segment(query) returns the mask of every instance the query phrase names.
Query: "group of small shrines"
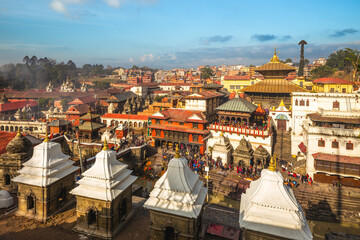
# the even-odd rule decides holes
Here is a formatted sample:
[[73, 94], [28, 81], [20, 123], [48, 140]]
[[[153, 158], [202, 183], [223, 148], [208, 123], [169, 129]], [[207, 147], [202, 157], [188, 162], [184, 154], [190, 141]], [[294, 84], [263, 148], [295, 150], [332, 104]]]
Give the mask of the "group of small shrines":
[[129, 114], [127, 113], [133, 114], [137, 114], [137, 112], [139, 112], [143, 110], [143, 103], [145, 104], [145, 108], [149, 106], [151, 103], [150, 95], [147, 95], [147, 97], [144, 102], [143, 99], [138, 95], [136, 98], [134, 97], [131, 98], [131, 101], [128, 97], [123, 107], [123, 114]]
[[[94, 165], [81, 174], [80, 178], [75, 184], [75, 178], [78, 173], [79, 168], [74, 165], [69, 156], [62, 152], [60, 144], [50, 141], [46, 134], [45, 140], [34, 148], [32, 156], [27, 162], [21, 161], [28, 158], [29, 153], [24, 154], [19, 161], [21, 167], [16, 173], [12, 170], [12, 187], [17, 187], [18, 195], [18, 210], [16, 214], [41, 221], [45, 221], [62, 210], [74, 200], [73, 195], [76, 199], [77, 222], [73, 231], [105, 239], [111, 239], [115, 237], [133, 215], [132, 202], [132, 185], [138, 177], [133, 176], [127, 166], [116, 159], [116, 152], [109, 149], [105, 139], [103, 149], [97, 154]], [[199, 239], [201, 232], [201, 219], [207, 191], [198, 175], [189, 168], [186, 158], [180, 157], [180, 151], [177, 145], [174, 158], [169, 162], [167, 170], [155, 184], [143, 207], [150, 212], [150, 239]], [[273, 239], [277, 237], [284, 237], [292, 240], [292, 235], [304, 239], [313, 239], [300, 205], [296, 200], [291, 189], [284, 185], [282, 175], [276, 170], [275, 161], [271, 159], [269, 168], [262, 171], [261, 178], [251, 183], [250, 188], [243, 196], [241, 202], [239, 223], [246, 240], [261, 236], [255, 239]], [[19, 132], [13, 143], [8, 146], [9, 154], [17, 153], [19, 148], [29, 148], [29, 144]], [[278, 224], [274, 218], [279, 218]]]

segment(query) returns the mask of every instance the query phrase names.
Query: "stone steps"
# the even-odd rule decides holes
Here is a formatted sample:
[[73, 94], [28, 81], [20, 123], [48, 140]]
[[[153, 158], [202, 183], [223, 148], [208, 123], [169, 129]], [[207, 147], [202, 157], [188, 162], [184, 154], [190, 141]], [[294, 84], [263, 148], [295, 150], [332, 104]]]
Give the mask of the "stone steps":
[[326, 191], [322, 192], [294, 191], [295, 196], [302, 207], [306, 215], [307, 219], [316, 220], [335, 222], [351, 222], [360, 223], [360, 219], [358, 214], [360, 213], [360, 198], [346, 196], [343, 194], [339, 197], [333, 192]]

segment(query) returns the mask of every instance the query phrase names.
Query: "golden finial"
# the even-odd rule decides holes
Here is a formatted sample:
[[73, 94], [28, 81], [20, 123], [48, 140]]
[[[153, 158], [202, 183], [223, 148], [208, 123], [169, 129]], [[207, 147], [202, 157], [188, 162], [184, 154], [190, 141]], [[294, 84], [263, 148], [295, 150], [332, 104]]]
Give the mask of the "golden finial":
[[46, 133], [45, 138], [43, 142], [49, 142], [48, 133], [46, 129]]
[[224, 134], [222, 131], [220, 134], [221, 137], [225, 135]]
[[180, 158], [181, 156], [180, 155], [179, 144], [177, 144], [176, 147], [175, 154], [174, 158]]
[[274, 161], [274, 157], [271, 157], [270, 163], [268, 168], [266, 168], [270, 171], [276, 172], [276, 157]]
[[103, 150], [108, 150], [109, 148], [108, 149], [108, 144], [106, 139], [105, 137], [104, 143]]
[[20, 129], [20, 128], [19, 126], [16, 136], [18, 138], [22, 136]]
[[285, 105], [283, 99], [281, 99], [281, 101], [279, 105], [279, 107], [285, 107]]
[[274, 54], [270, 61], [270, 62], [275, 63], [280, 62], [278, 55], [277, 57], [276, 47], [274, 53]]

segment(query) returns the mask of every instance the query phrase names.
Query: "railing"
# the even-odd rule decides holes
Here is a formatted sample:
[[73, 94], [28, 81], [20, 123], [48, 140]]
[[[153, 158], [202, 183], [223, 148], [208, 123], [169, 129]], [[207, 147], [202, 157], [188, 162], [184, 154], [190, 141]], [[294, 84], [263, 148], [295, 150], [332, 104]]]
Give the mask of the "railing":
[[303, 127], [306, 132], [311, 134], [330, 135], [336, 136], [355, 137], [359, 137], [360, 135], [360, 130], [356, 129], [337, 128], [331, 127], [311, 126], [309, 121], [304, 121], [303, 123]]
[[272, 134], [271, 133], [269, 130], [262, 130], [252, 129], [244, 127], [235, 127], [220, 125], [210, 124], [209, 129], [211, 130], [227, 132], [231, 133], [235, 133], [239, 135], [241, 134], [244, 135], [249, 136], [247, 135], [254, 136], [259, 136], [263, 138], [268, 137]]

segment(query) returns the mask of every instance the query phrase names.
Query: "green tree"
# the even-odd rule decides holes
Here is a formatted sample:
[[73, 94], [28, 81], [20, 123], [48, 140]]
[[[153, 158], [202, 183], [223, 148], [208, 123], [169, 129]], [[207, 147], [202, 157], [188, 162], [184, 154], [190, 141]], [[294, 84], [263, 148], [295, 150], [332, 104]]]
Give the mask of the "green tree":
[[102, 89], [103, 90], [108, 89], [110, 88], [110, 84], [109, 82], [101, 81], [96, 81], [92, 82], [94, 83], [94, 88]]
[[207, 65], [201, 69], [201, 79], [207, 79], [211, 77], [212, 75], [213, 77], [213, 70], [209, 67], [211, 66]]
[[310, 72], [314, 80], [315, 79], [316, 79], [324, 77], [328, 77], [335, 73], [335, 69], [331, 68], [330, 66], [324, 65], [325, 66], [320, 66], [314, 69]]
[[292, 59], [288, 58], [285, 60], [285, 63], [292, 63]]
[[349, 54], [346, 58], [346, 60], [350, 62], [352, 66], [352, 78], [353, 82], [356, 82], [357, 76], [357, 74], [360, 70], [360, 52], [357, 50], [355, 50], [347, 48], [346, 49], [349, 53]]
[[352, 51], [354, 50], [350, 49], [341, 49], [329, 55], [328, 59], [327, 60], [326, 65], [337, 70], [341, 71], [345, 71], [346, 73], [350, 73], [352, 68], [352, 65], [350, 60], [348, 59], [352, 58], [354, 53]]
[[307, 58], [306, 60], [305, 58], [304, 63], [305, 66], [309, 64], [310, 62]]

